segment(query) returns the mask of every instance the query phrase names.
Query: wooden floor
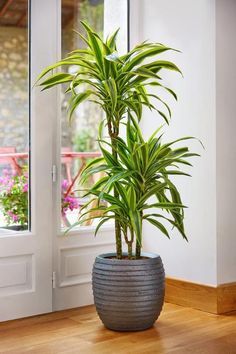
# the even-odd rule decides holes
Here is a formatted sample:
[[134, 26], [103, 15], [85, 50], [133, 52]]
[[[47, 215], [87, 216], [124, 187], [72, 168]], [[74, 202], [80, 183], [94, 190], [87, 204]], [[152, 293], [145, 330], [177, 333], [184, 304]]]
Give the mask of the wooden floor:
[[25, 354], [29, 353], [40, 354], [59, 354], [64, 353], [85, 354], [129, 354], [168, 353], [183, 354], [187, 353], [210, 354], [236, 354], [236, 313], [228, 315], [218, 316], [191, 309], [169, 304], [165, 304], [164, 310], [153, 328], [142, 332], [130, 333], [115, 332], [105, 329], [98, 319], [93, 306], [66, 311], [19, 320], [7, 322], [0, 324], [0, 353]]

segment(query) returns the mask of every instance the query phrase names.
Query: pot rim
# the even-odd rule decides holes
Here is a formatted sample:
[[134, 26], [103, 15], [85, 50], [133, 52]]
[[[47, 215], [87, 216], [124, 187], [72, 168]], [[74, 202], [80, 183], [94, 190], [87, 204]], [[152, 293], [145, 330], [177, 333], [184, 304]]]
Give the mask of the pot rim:
[[[126, 259], [108, 258], [111, 257], [116, 256], [116, 252], [108, 252], [110, 253], [105, 253], [101, 254], [96, 257], [96, 260], [107, 260], [110, 262], [125, 262], [129, 263], [134, 262], [147, 262], [153, 259], [154, 260], [161, 257], [160, 256], [160, 255], [154, 253], [144, 252], [141, 253], [141, 256], [146, 257], [148, 258], [132, 259]], [[121, 255], [127, 256], [128, 254], [129, 253], [125, 252]]]

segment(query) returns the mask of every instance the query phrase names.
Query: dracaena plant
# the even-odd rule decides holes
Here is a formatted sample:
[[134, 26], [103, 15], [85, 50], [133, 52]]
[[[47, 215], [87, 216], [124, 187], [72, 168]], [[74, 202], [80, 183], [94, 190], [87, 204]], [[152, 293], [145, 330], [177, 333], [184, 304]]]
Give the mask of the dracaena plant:
[[[73, 114], [76, 108], [85, 100], [90, 100], [101, 106], [105, 114], [105, 126], [108, 132], [110, 140], [112, 157], [114, 161], [118, 161], [118, 140], [120, 133], [120, 127], [121, 123], [126, 121], [128, 112], [134, 116], [137, 121], [141, 121], [143, 107], [147, 107], [157, 113], [168, 123], [171, 115], [171, 111], [168, 105], [159, 95], [155, 95], [150, 92], [152, 85], [166, 91], [176, 99], [176, 95], [173, 90], [163, 84], [162, 75], [163, 69], [181, 72], [173, 62], [157, 59], [161, 53], [175, 50], [160, 43], [154, 43], [144, 42], [136, 46], [125, 55], [119, 56], [117, 52], [116, 41], [118, 30], [104, 40], [96, 33], [86, 23], [82, 22], [86, 35], [78, 34], [83, 40], [85, 45], [85, 49], [78, 49], [68, 54], [66, 58], [46, 68], [38, 78], [38, 82], [45, 90], [60, 84], [68, 84], [66, 91], [70, 95], [69, 104], [69, 120], [73, 119]], [[122, 240], [121, 233], [122, 224], [116, 213], [115, 218], [116, 250], [118, 259], [122, 257]], [[120, 198], [120, 192], [117, 186], [114, 184], [114, 198]], [[67, 68], [71, 66], [76, 69], [73, 74], [63, 71], [62, 68]]]
[[[166, 224], [170, 224], [174, 229], [175, 227], [186, 241], [187, 239], [184, 228], [184, 206], [177, 188], [171, 180], [171, 175], [181, 175], [190, 176], [180, 169], [182, 165], [192, 166], [188, 159], [193, 156], [199, 156], [198, 154], [190, 153], [188, 147], [174, 147], [177, 143], [193, 138], [191, 137], [184, 137], [168, 143], [161, 143], [162, 134], [157, 136], [162, 127], [155, 131], [149, 139], [145, 141], [135, 119], [129, 114], [126, 132], [126, 138], [125, 140], [120, 137], [116, 137], [116, 148], [117, 156], [116, 160], [111, 153], [111, 144], [104, 140], [99, 140], [101, 150], [103, 154], [102, 162], [100, 158], [94, 160], [87, 166], [83, 172], [82, 180], [85, 180], [98, 171], [104, 171], [105, 175], [86, 194], [94, 196], [82, 209], [82, 213], [79, 220], [76, 224], [95, 218], [101, 218], [96, 228], [95, 235], [104, 223], [112, 219], [119, 220], [122, 233], [128, 249], [128, 257], [131, 259], [140, 257], [142, 242], [142, 227], [144, 219], [160, 230], [163, 234], [169, 238], [169, 234]], [[93, 202], [97, 197], [99, 202], [95, 208], [87, 210], [89, 204]], [[93, 216], [96, 211], [102, 212], [102, 216]], [[111, 193], [115, 188], [120, 195], [117, 196]], [[134, 243], [136, 243], [136, 249], [134, 253]], [[105, 200], [107, 205], [100, 203]]]

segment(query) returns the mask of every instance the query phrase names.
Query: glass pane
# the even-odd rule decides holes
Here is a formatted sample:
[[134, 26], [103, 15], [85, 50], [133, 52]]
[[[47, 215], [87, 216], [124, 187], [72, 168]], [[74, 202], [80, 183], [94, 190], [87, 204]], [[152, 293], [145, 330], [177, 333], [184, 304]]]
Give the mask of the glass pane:
[[[64, 92], [66, 87], [62, 87], [62, 113], [61, 130], [62, 134], [61, 139], [62, 144], [61, 151], [62, 176], [61, 191], [62, 201], [61, 205], [62, 223], [62, 227], [68, 226], [78, 220], [79, 211], [81, 206], [87, 201], [83, 196], [82, 188], [91, 186], [94, 181], [89, 181], [87, 185], [83, 187], [79, 185], [78, 178], [82, 169], [87, 162], [95, 157], [99, 156], [98, 145], [96, 141], [98, 126], [102, 118], [102, 112], [97, 106], [90, 102], [85, 102], [75, 111], [72, 124], [69, 126], [67, 117], [68, 97]], [[62, 0], [62, 57], [77, 48], [83, 48], [84, 44], [80, 38], [73, 30], [84, 32], [79, 21], [85, 20], [95, 31], [101, 35], [103, 34], [103, 23], [104, 3], [100, 0]], [[73, 65], [67, 71], [73, 73]], [[90, 224], [88, 221], [84, 226]]]
[[29, 111], [28, 74], [29, 70], [28, 61], [28, 1], [12, 1], [0, 0], [0, 222], [1, 232], [8, 230], [24, 230], [28, 229], [29, 221], [28, 214], [28, 187], [29, 183], [28, 170], [28, 157], [29, 145], [28, 141], [29, 121]]
[[[81, 207], [89, 200], [84, 197], [83, 189], [91, 187], [102, 175], [98, 173], [90, 180], [85, 183], [82, 187], [79, 183], [80, 174], [85, 164], [96, 157], [100, 156], [98, 145], [96, 140], [100, 121], [105, 117], [99, 106], [91, 102], [85, 101], [74, 111], [72, 125], [68, 124], [67, 112], [68, 104], [68, 96], [64, 93], [67, 86], [63, 86], [62, 91], [61, 149], [61, 163], [62, 167], [61, 186], [61, 223], [62, 227], [69, 226], [78, 220]], [[105, 37], [120, 27], [118, 42], [118, 47], [119, 53], [124, 53], [127, 48], [127, 0], [87, 0], [62, 0], [62, 57], [64, 57], [73, 50], [85, 47], [85, 44], [74, 30], [84, 34], [80, 21], [86, 21], [93, 30], [101, 36]], [[73, 75], [73, 65], [64, 70]], [[83, 222], [83, 226], [87, 226], [91, 225], [91, 221]], [[90, 207], [97, 206], [92, 203]], [[84, 84], [84, 90], [86, 90], [86, 84]]]

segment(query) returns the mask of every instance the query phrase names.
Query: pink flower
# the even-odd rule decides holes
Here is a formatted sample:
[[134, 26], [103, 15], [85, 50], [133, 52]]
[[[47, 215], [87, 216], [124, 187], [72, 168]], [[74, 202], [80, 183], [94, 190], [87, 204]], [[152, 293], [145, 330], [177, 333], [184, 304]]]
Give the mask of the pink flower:
[[10, 178], [7, 176], [3, 176], [5, 177], [0, 177], [0, 184], [7, 186], [9, 181], [10, 181]]
[[19, 218], [18, 216], [14, 214], [13, 216], [12, 214], [13, 221], [16, 222], [20, 219]]
[[9, 176], [9, 170], [7, 169], [3, 169], [2, 173], [3, 173], [4, 176]]
[[28, 192], [28, 183], [25, 183], [23, 187], [23, 192]]
[[8, 211], [8, 215], [12, 218], [14, 222], [17, 222], [19, 219], [19, 217], [11, 211]]
[[72, 211], [79, 208], [79, 204], [76, 198], [76, 197], [69, 195], [65, 197], [62, 200], [62, 215], [64, 216], [68, 210], [69, 208]]

